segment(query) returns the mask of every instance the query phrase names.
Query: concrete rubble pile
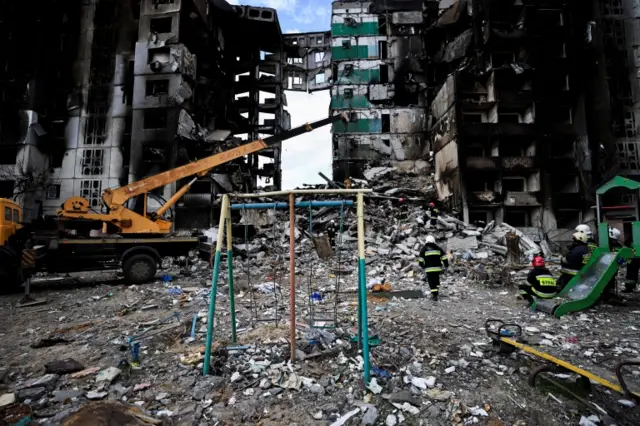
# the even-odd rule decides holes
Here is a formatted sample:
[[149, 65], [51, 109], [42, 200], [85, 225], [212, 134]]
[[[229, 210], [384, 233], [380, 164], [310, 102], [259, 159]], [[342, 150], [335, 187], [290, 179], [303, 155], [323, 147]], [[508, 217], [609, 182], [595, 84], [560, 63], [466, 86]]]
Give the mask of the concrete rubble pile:
[[[635, 326], [615, 327], [625, 322], [623, 315], [600, 307], [572, 318], [556, 319], [531, 311], [515, 299], [514, 282], [523, 261], [542, 248], [507, 224], [469, 225], [447, 214], [441, 214], [434, 229], [427, 228], [424, 204], [433, 196], [429, 175], [416, 178], [419, 185], [403, 184], [392, 169], [382, 169], [355, 184], [372, 187], [376, 192], [366, 199], [366, 252], [368, 281], [390, 281], [393, 290], [387, 295], [368, 293], [372, 378], [368, 386], [363, 385], [364, 360], [357, 344], [356, 208], [346, 209], [342, 238], [336, 235], [337, 251], [324, 235], [331, 220], [339, 220], [339, 208], [296, 211], [295, 363], [290, 361], [289, 260], [288, 211], [245, 210], [234, 215], [234, 290], [237, 342], [231, 340], [231, 313], [227, 264], [223, 258], [217, 291], [210, 375], [202, 376], [211, 287], [211, 266], [196, 257], [166, 263], [160, 281], [142, 286], [102, 285], [50, 292], [46, 308], [7, 316], [4, 349], [0, 355], [0, 407], [24, 407], [39, 424], [59, 425], [71, 416], [82, 416], [86, 410], [119, 410], [141, 424], [190, 425], [230, 424], [293, 425], [469, 425], [514, 426], [583, 424], [612, 425], [611, 417], [626, 420], [617, 425], [638, 424], [640, 413], [633, 402], [612, 394], [605, 395], [606, 409], [585, 408], [550, 392], [534, 392], [526, 382], [535, 360], [523, 353], [497, 355], [483, 330], [486, 318], [504, 318], [521, 324], [531, 345], [573, 362], [594, 365], [616, 357], [638, 357], [640, 343]], [[415, 260], [429, 233], [452, 255], [452, 265], [442, 279], [442, 299], [435, 303], [423, 297], [424, 280]], [[15, 312], [10, 301], [0, 299], [1, 312]], [[497, 289], [482, 282], [512, 284]], [[207, 231], [210, 241], [216, 241], [217, 229]], [[640, 378], [640, 369], [634, 368], [631, 376]], [[135, 360], [134, 342], [140, 342]]]

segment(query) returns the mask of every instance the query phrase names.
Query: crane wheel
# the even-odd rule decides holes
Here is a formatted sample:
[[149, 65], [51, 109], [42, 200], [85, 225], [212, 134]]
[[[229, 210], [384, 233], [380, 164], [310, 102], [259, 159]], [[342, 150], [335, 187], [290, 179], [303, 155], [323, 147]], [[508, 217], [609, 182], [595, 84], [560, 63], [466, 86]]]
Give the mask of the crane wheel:
[[17, 252], [11, 248], [6, 246], [0, 246], [0, 293], [6, 293], [16, 291], [19, 289], [21, 283], [20, 276], [20, 258]]
[[123, 270], [125, 278], [129, 284], [141, 284], [152, 280], [156, 274], [158, 265], [156, 259], [147, 254], [135, 254], [123, 261]]

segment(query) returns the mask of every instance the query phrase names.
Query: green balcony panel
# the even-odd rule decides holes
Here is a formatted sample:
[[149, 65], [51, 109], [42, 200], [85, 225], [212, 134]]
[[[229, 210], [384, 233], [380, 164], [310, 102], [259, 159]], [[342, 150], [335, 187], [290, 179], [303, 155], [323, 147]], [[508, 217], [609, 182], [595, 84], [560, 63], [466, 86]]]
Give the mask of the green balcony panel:
[[350, 98], [345, 98], [344, 95], [336, 95], [332, 96], [331, 103], [331, 108], [336, 109], [355, 109], [370, 108], [373, 106], [369, 101], [366, 96], [362, 95], [355, 95]]
[[340, 121], [333, 124], [333, 133], [337, 134], [340, 133], [382, 133], [382, 121], [379, 119], [366, 119], [362, 118], [357, 120], [346, 123]]
[[332, 24], [331, 29], [332, 37], [349, 36], [372, 36], [379, 35], [379, 26], [378, 22], [361, 22], [363, 23], [358, 23], [354, 26], [349, 26], [342, 23], [336, 23]]

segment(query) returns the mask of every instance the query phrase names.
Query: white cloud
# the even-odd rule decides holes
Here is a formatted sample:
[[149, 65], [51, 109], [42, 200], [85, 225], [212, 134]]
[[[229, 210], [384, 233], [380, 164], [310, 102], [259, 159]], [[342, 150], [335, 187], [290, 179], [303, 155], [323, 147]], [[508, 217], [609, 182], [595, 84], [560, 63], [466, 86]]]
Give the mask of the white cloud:
[[280, 12], [284, 12], [293, 13], [297, 6], [298, 0], [256, 0], [252, 3], [258, 6], [263, 6], [273, 8]]
[[239, 0], [225, 0], [231, 5], [240, 5]]
[[[323, 127], [293, 138], [282, 143], [282, 158], [283, 180], [282, 185], [283, 189], [291, 189], [306, 183], [311, 184], [325, 182], [318, 175], [319, 170], [331, 178], [332, 172], [332, 152], [331, 125]], [[291, 115], [292, 127], [319, 120], [327, 117], [330, 103], [330, 96], [329, 91], [322, 91], [311, 94], [287, 91], [288, 110]]]
[[298, 29], [289, 29], [285, 31], [286, 34], [290, 34], [301, 33], [302, 31]]
[[299, 8], [293, 16], [294, 21], [304, 24], [309, 24], [317, 21], [320, 17], [325, 18], [329, 15], [328, 11], [325, 7], [316, 5], [318, 4], [313, 2], [309, 2], [304, 6]]

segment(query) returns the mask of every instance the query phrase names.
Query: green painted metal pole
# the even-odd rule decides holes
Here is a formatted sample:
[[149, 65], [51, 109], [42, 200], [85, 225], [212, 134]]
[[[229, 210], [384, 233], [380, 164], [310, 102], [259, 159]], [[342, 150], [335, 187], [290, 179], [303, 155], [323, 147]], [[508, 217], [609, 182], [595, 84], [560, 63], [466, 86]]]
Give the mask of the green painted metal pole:
[[237, 338], [236, 331], [236, 316], [235, 301], [234, 278], [233, 264], [232, 243], [232, 225], [229, 211], [226, 221], [227, 253], [228, 279], [230, 308], [231, 322], [232, 342], [236, 343]]
[[215, 257], [212, 275], [212, 285], [210, 297], [207, 326], [207, 333], [205, 351], [205, 355], [203, 371], [203, 375], [207, 375], [209, 371], [211, 352], [211, 348], [213, 337], [214, 329], [215, 307], [220, 266], [224, 232], [225, 228], [225, 222], [226, 216], [229, 210], [229, 199], [228, 195], [224, 195], [223, 197], [219, 223], [216, 248]]
[[366, 271], [365, 254], [364, 207], [363, 194], [359, 193], [357, 197], [357, 212], [358, 234], [359, 283], [359, 311], [361, 318], [362, 349], [363, 353], [364, 369], [364, 378], [365, 384], [369, 384], [370, 380], [370, 356], [369, 347], [368, 324], [366, 285]]

